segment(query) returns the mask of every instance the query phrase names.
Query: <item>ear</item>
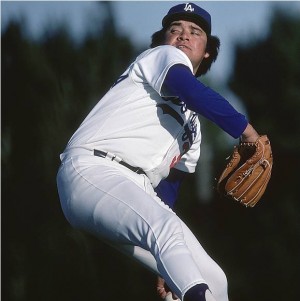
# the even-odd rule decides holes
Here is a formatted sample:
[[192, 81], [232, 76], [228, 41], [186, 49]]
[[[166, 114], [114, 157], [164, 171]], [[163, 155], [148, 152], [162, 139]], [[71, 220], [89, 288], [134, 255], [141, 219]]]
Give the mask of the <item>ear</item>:
[[204, 56], [204, 58], [208, 58], [210, 55], [207, 51]]

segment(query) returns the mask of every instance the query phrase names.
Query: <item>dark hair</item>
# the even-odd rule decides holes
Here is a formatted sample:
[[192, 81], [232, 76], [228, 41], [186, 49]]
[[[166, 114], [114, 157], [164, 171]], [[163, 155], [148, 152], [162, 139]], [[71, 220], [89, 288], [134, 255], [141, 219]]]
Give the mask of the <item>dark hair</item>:
[[[220, 41], [218, 37], [212, 35], [208, 35], [207, 38], [207, 44], [206, 51], [210, 54], [208, 58], [204, 58], [201, 63], [195, 75], [197, 77], [203, 75], [209, 71], [207, 70], [210, 70], [212, 63], [216, 61], [219, 51], [220, 45]], [[150, 47], [153, 48], [162, 45], [164, 45], [165, 38], [165, 34], [166, 32], [168, 27], [165, 27], [160, 30], [156, 32], [152, 35], [152, 41]]]

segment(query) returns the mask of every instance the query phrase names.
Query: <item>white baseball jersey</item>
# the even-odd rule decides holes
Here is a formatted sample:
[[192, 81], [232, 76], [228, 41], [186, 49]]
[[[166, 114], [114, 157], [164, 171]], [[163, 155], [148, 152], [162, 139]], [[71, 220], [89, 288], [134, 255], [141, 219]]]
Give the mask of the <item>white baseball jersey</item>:
[[172, 46], [166, 45], [147, 50], [139, 56], [135, 60], [106, 94], [96, 105], [71, 138], [65, 151], [72, 152], [73, 148], [95, 149], [113, 153], [129, 164], [133, 166], [142, 168], [150, 179], [154, 188], [159, 182], [169, 174], [170, 168], [176, 165], [177, 169], [187, 172], [194, 172], [200, 153], [200, 142], [201, 138], [199, 118], [197, 114], [187, 109], [184, 103], [175, 96], [167, 94], [162, 88], [165, 77], [170, 67], [176, 64], [184, 64], [193, 71], [192, 65], [188, 57], [180, 50]]

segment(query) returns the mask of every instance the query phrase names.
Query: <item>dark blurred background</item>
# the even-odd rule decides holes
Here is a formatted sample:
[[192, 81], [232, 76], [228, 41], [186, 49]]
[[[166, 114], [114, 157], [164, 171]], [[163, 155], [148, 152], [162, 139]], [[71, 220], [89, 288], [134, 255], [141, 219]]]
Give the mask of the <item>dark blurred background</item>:
[[[69, 138], [92, 107], [139, 52], [126, 35], [120, 35], [115, 25], [113, 6], [110, 2], [102, 2], [95, 7], [106, 12], [98, 21], [95, 31], [87, 33], [80, 44], [76, 42], [65, 25], [49, 26], [41, 38], [33, 39], [28, 35], [23, 21], [11, 20], [1, 33], [1, 86], [2, 114], [1, 127], [2, 201], [2, 300], [7, 301], [93, 301], [137, 300], [150, 301], [158, 300], [155, 291], [155, 276], [134, 262], [87, 234], [73, 229], [68, 225], [61, 211], [56, 188], [56, 173], [59, 166], [59, 155], [63, 150]], [[203, 153], [197, 173], [184, 183], [176, 211], [195, 233], [206, 250], [221, 266], [228, 276], [230, 301], [252, 301], [299, 300], [300, 266], [299, 252], [300, 222], [299, 168], [300, 138], [300, 15], [290, 10], [273, 9], [267, 34], [263, 38], [243, 37], [242, 41], [235, 41], [234, 62], [226, 86], [241, 102], [246, 109], [249, 120], [261, 134], [268, 134], [271, 141], [274, 155], [274, 167], [271, 181], [261, 202], [254, 209], [247, 209], [238, 204], [220, 199], [215, 190], [215, 178], [225, 166], [224, 158], [230, 154], [234, 142], [212, 124], [203, 119]], [[223, 87], [214, 86], [214, 79], [208, 75], [203, 80], [222, 94]]]

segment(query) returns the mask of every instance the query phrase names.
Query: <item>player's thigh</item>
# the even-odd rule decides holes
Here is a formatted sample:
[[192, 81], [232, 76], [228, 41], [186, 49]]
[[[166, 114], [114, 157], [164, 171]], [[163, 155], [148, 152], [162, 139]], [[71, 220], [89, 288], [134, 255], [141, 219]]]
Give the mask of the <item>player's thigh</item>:
[[[93, 210], [93, 225], [103, 233], [113, 240], [123, 243], [131, 243], [147, 250], [151, 250], [152, 253], [159, 250], [155, 250], [157, 240], [168, 241], [168, 236], [172, 233], [168, 228], [175, 232], [176, 226], [180, 228], [180, 223], [179, 219], [172, 210], [152, 195], [147, 192], [147, 183], [144, 188], [141, 183], [138, 183], [131, 178], [121, 175], [113, 175], [114, 180], [119, 179], [117, 185], [109, 184], [105, 186], [105, 190], [104, 194], [101, 193], [101, 200], [95, 206]], [[145, 176], [139, 176], [142, 180]]]
[[60, 190], [64, 191], [60, 195], [65, 195], [66, 208], [66, 214], [73, 225], [108, 239], [119, 242], [144, 243], [144, 248], [147, 238], [147, 234], [151, 235], [151, 230], [154, 223], [158, 223], [161, 228], [166, 215], [174, 216], [173, 212], [157, 198], [151, 193], [152, 188], [146, 176], [137, 174], [124, 167], [120, 168], [117, 163], [112, 164], [108, 161], [103, 159], [97, 160], [88, 156], [84, 156], [74, 158], [67, 163], [61, 175], [62, 180], [59, 182], [64, 182]]

